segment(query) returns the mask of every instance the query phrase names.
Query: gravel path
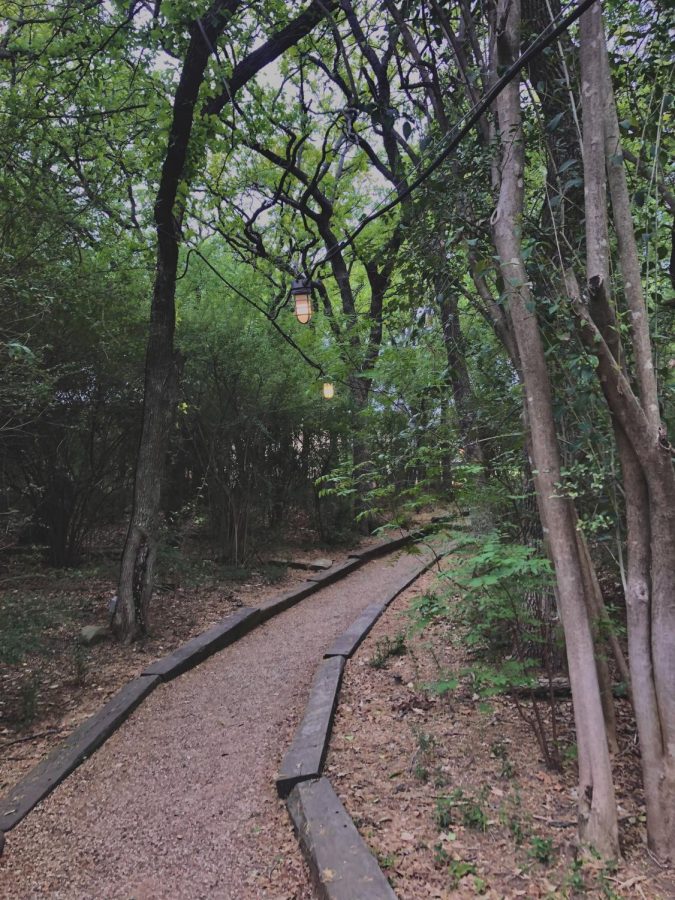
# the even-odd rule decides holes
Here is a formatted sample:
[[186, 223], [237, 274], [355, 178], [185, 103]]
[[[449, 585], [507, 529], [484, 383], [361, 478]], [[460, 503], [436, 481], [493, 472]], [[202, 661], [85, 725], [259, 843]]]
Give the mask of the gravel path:
[[404, 555], [369, 563], [352, 575], [276, 617], [191, 672], [156, 690], [109, 741], [10, 833], [0, 867], [0, 898], [124, 898], [130, 900], [221, 898], [287, 900], [313, 897], [308, 878], [285, 812], [274, 791], [273, 777], [304, 708], [311, 679], [325, 649], [369, 603], [386, 595], [418, 565], [421, 557]]

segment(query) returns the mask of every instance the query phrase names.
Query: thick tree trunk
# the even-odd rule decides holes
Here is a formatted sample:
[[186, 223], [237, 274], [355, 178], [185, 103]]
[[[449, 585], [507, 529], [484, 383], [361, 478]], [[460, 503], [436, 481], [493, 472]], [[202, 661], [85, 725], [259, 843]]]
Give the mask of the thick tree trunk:
[[173, 419], [179, 370], [178, 361], [173, 349], [174, 318], [173, 313], [173, 293], [168, 303], [165, 296], [162, 302], [154, 302], [146, 362], [142, 435], [136, 466], [133, 511], [122, 559], [114, 627], [127, 643], [149, 630], [148, 614], [153, 585], [154, 567], [157, 549], [157, 532], [161, 487], [169, 430]]
[[[560, 459], [554, 420], [551, 392], [542, 340], [522, 256], [520, 233], [524, 201], [524, 154], [519, 95], [520, 85], [516, 78], [502, 93], [496, 103], [502, 147], [500, 195], [493, 221], [495, 244], [499, 256], [523, 373], [525, 401], [530, 423], [534, 464], [537, 471], [538, 500], [548, 532], [548, 539], [556, 573], [561, 616], [565, 634], [574, 706], [579, 758], [579, 830], [582, 841], [592, 845], [604, 855], [618, 855], [618, 826], [613, 784], [595, 663], [593, 641], [584, 596], [584, 585], [571, 506], [568, 500], [559, 495]], [[520, 44], [520, 3], [501, 0], [497, 17], [502, 29], [497, 36], [497, 63], [500, 68], [508, 67], [518, 55]]]
[[[669, 450], [659, 445], [649, 446], [647, 421], [627, 379], [598, 327], [572, 286], [569, 293], [582, 324], [582, 335], [590, 351], [597, 355], [600, 381], [610, 410], [630, 443], [633, 453], [622, 458], [628, 529], [628, 582], [626, 591], [629, 656], [634, 704], [640, 740], [650, 848], [665, 860], [675, 858], [675, 611], [675, 483]], [[573, 277], [568, 275], [568, 284], [573, 284]]]
[[[179, 185], [187, 180], [186, 164], [197, 103], [211, 52], [230, 19], [242, 5], [241, 0], [214, 0], [202, 16], [191, 24], [189, 43], [174, 100], [172, 123], [154, 208], [157, 237], [157, 261], [146, 362], [143, 422], [137, 461], [132, 512], [122, 559], [114, 624], [115, 631], [126, 643], [135, 640], [147, 627], [147, 616], [152, 590], [158, 536], [157, 531], [161, 486], [179, 373], [174, 347], [176, 273], [180, 241], [180, 220], [182, 213], [177, 207]], [[224, 91], [206, 102], [205, 113], [217, 116], [232, 99], [235, 93], [263, 68], [308, 34], [335, 4], [336, 0], [313, 0], [306, 9], [236, 65]]]
[[174, 101], [172, 126], [155, 204], [155, 220], [157, 232], [157, 261], [146, 362], [143, 422], [136, 469], [132, 514], [122, 559], [114, 626], [123, 640], [130, 642], [147, 630], [147, 614], [153, 586], [153, 577], [157, 548], [157, 523], [170, 424], [173, 414], [178, 375], [173, 344], [175, 324], [175, 295], [180, 229], [175, 209], [178, 187], [183, 176], [194, 118], [195, 107], [210, 54], [209, 41], [215, 41], [223, 28], [225, 19], [236, 9], [239, 0], [221, 1], [212, 5], [201, 24], [193, 23], [192, 34]]

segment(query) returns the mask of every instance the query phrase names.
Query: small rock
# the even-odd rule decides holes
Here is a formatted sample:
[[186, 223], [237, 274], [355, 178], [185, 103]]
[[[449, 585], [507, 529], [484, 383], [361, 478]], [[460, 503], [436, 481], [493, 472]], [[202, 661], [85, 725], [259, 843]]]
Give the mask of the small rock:
[[326, 558], [319, 558], [310, 561], [309, 564], [310, 568], [318, 570], [325, 570], [331, 568], [333, 564], [333, 560]]
[[107, 625], [89, 625], [81, 629], [80, 634], [80, 642], [85, 645], [88, 646], [98, 643], [107, 639], [110, 637], [110, 631]]

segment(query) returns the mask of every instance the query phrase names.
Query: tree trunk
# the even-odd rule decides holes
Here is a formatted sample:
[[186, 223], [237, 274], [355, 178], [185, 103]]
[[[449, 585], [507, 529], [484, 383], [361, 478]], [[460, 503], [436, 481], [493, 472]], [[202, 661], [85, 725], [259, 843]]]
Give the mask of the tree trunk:
[[465, 356], [465, 347], [459, 319], [458, 298], [452, 291], [438, 286], [437, 291], [437, 301], [439, 308], [448, 369], [448, 381], [451, 388], [457, 425], [465, 450], [465, 457], [468, 461], [482, 465], [483, 461], [482, 445], [477, 439], [477, 431], [472, 420], [477, 404], [472, 402], [472, 388]]
[[[189, 182], [186, 166], [196, 107], [211, 51], [230, 20], [242, 5], [241, 0], [213, 0], [207, 11], [191, 25], [189, 43], [174, 100], [173, 117], [154, 208], [157, 237], [157, 261], [146, 362], [142, 429], [136, 467], [132, 512], [122, 559], [114, 624], [115, 632], [126, 642], [131, 642], [147, 629], [158, 536], [157, 532], [161, 485], [179, 374], [179, 362], [174, 350], [176, 276], [180, 241], [180, 220], [182, 213], [177, 204], [179, 186]], [[206, 102], [204, 112], [218, 116], [241, 87], [253, 78], [259, 71], [308, 34], [335, 4], [335, 0], [313, 0], [306, 9], [236, 65], [224, 91]]]
[[[534, 464], [537, 471], [538, 500], [546, 527], [557, 580], [561, 616], [565, 635], [574, 707], [579, 759], [579, 830], [582, 841], [593, 846], [603, 855], [618, 855], [618, 826], [613, 784], [595, 663], [593, 641], [584, 596], [584, 585], [571, 506], [568, 500], [559, 495], [560, 457], [555, 428], [551, 392], [542, 340], [522, 256], [520, 233], [524, 202], [524, 154], [518, 78], [503, 90], [496, 103], [502, 150], [499, 202], [493, 218], [493, 230], [522, 366], [525, 398], [531, 431]], [[497, 17], [502, 29], [497, 36], [497, 66], [503, 70], [516, 59], [520, 47], [520, 2], [500, 0]]]
[[[211, 51], [198, 24], [193, 22], [191, 38], [174, 101], [172, 125], [154, 210], [157, 233], [157, 261], [146, 362], [142, 429], [136, 468], [132, 514], [122, 559], [114, 626], [117, 632], [127, 643], [146, 632], [148, 624], [147, 614], [151, 597], [158, 536], [157, 531], [161, 485], [165, 464], [169, 430], [174, 408], [178, 374], [174, 348], [176, 275], [179, 249], [180, 228], [175, 211], [178, 188], [183, 176], [194, 118], [194, 110]], [[228, 3], [220, 1], [212, 5], [201, 26], [210, 41], [214, 41], [224, 26], [224, 18], [236, 10], [237, 0]]]
[[[584, 159], [589, 295], [589, 312], [598, 334], [586, 328], [582, 333], [594, 353], [600, 338], [599, 375], [614, 423], [623, 474], [628, 539], [626, 591], [629, 653], [635, 710], [640, 740], [650, 847], [663, 858], [675, 857], [675, 477], [670, 460], [670, 451], [660, 420], [646, 306], [642, 290], [640, 267], [633, 228], [600, 5], [596, 5], [582, 16], [580, 57], [583, 87]], [[628, 376], [611, 305], [608, 252], [609, 244], [605, 196], [605, 166], [609, 185], [625, 297], [629, 309], [639, 397], [634, 395]], [[578, 289], [569, 275], [570, 292], [580, 316], [587, 320], [588, 312], [581, 307]]]
[[597, 582], [593, 565], [585, 543], [584, 535], [576, 528], [577, 547], [584, 585], [584, 595], [587, 605], [587, 611], [593, 635], [595, 648], [595, 659], [608, 747], [612, 755], [619, 751], [616, 726], [616, 718], [612, 688], [612, 682], [606, 655], [606, 649], [607, 643], [602, 634], [602, 626], [601, 603], [598, 603], [595, 591]]
[[362, 437], [363, 424], [360, 419], [368, 404], [368, 398], [370, 387], [370, 381], [352, 375], [348, 380], [351, 397], [352, 443], [352, 467], [355, 492], [353, 496], [352, 515], [359, 533], [370, 534], [376, 525], [370, 512], [370, 504], [367, 499], [367, 495], [374, 485], [370, 477], [371, 463], [369, 448]]

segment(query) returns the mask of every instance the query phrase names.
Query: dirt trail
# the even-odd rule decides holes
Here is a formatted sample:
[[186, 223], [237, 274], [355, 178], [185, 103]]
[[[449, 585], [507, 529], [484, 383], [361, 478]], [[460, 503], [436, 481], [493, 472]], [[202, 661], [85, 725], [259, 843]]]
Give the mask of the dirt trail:
[[284, 809], [276, 798], [272, 777], [304, 708], [311, 679], [325, 649], [368, 604], [385, 596], [420, 564], [420, 557], [404, 555], [373, 562], [262, 626], [188, 674], [156, 690], [113, 737], [8, 835], [4, 856], [0, 862], [0, 898], [123, 898], [127, 900], [220, 898], [289, 900], [312, 897], [306, 873]]

